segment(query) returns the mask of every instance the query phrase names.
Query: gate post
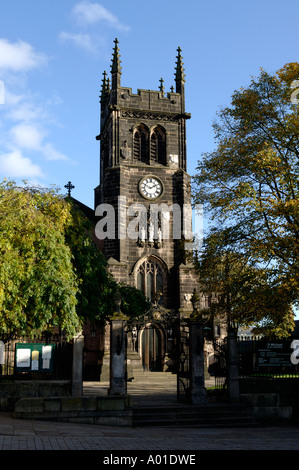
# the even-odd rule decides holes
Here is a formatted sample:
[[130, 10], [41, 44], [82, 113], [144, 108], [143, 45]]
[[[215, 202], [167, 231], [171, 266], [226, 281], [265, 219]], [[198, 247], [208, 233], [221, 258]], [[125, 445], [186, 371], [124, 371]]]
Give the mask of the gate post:
[[234, 403], [238, 403], [240, 398], [239, 393], [239, 380], [238, 373], [239, 375], [238, 360], [238, 356], [237, 337], [235, 329], [229, 328], [228, 331], [228, 335], [227, 339], [228, 343], [228, 371], [227, 369], [228, 377], [228, 393], [230, 402]]
[[83, 357], [84, 335], [80, 334], [73, 338], [73, 353], [72, 376], [72, 396], [78, 397], [82, 396], [83, 392], [83, 381], [82, 377], [83, 365]]
[[110, 387], [108, 391], [108, 395], [122, 395], [127, 393], [126, 368], [126, 344], [124, 328], [126, 324], [125, 320], [118, 318], [117, 319], [112, 317], [110, 321]]
[[204, 343], [203, 324], [196, 321], [192, 321], [190, 318], [189, 328], [190, 352], [190, 386], [191, 404], [202, 404], [206, 402], [207, 398], [207, 392], [205, 387], [204, 374]]
[[124, 316], [120, 310], [121, 299], [118, 291], [115, 296], [115, 302], [117, 310], [110, 319], [110, 386], [108, 391], [108, 395], [123, 395], [127, 393], [127, 372], [126, 349], [126, 338], [124, 329], [128, 318]]
[[0, 340], [0, 380], [1, 382], [2, 370], [2, 366], [5, 362], [4, 358], [5, 354], [5, 347], [4, 342]]

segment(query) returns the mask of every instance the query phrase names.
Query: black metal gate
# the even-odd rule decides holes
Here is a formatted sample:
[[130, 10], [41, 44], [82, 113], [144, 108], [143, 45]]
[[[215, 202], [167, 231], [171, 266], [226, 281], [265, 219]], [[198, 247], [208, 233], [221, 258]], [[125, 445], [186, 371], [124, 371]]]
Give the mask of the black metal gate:
[[179, 330], [178, 353], [178, 358], [177, 363], [178, 367], [177, 374], [177, 397], [179, 402], [189, 402], [190, 396], [190, 372], [189, 341], [189, 326], [185, 321], [181, 321]]
[[221, 339], [213, 339], [213, 360], [210, 364], [208, 370], [210, 377], [215, 379], [214, 388], [219, 391], [217, 393], [221, 391], [224, 396], [226, 394], [227, 386], [227, 338]]

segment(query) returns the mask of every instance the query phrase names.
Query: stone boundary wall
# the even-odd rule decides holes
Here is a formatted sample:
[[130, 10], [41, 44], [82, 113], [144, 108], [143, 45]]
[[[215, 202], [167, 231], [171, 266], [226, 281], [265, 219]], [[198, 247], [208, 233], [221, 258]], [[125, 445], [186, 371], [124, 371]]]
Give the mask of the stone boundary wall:
[[86, 424], [123, 426], [133, 426], [131, 398], [127, 395], [122, 396], [100, 397], [50, 397], [28, 398], [21, 398], [15, 405], [13, 416], [17, 418], [34, 419], [38, 419], [67, 422]]
[[72, 385], [71, 381], [35, 381], [27, 380], [25, 381], [15, 381], [10, 383], [0, 382], [0, 411], [13, 411], [15, 403], [21, 398], [48, 397], [53, 397], [72, 396]]
[[289, 397], [286, 399], [277, 393], [248, 393], [240, 395], [240, 403], [250, 406], [254, 417], [261, 422], [266, 422], [279, 423], [283, 422], [288, 423], [299, 423], [299, 412], [298, 397]]

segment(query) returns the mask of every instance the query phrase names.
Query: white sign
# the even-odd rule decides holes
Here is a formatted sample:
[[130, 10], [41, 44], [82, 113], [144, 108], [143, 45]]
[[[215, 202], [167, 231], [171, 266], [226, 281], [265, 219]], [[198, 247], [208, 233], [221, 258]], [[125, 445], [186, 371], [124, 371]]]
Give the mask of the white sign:
[[50, 369], [50, 359], [45, 358], [44, 360], [43, 358], [42, 368], [45, 369]]
[[30, 367], [31, 351], [30, 349], [17, 349], [17, 355], [16, 359], [17, 367]]
[[32, 360], [31, 366], [31, 370], [38, 370], [39, 368], [39, 361], [37, 360]]
[[52, 352], [52, 347], [51, 345], [47, 345], [42, 347], [42, 358], [45, 359], [49, 359], [50, 361]]

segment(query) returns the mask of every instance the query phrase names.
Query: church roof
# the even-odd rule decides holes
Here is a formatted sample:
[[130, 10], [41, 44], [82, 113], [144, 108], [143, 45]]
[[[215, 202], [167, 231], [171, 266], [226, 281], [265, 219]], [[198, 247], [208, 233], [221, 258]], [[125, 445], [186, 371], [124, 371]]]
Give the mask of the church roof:
[[91, 222], [95, 222], [96, 218], [95, 217], [95, 211], [78, 200], [71, 196], [67, 196], [65, 199], [69, 201], [73, 202], [73, 204], [79, 207], [84, 214]]

